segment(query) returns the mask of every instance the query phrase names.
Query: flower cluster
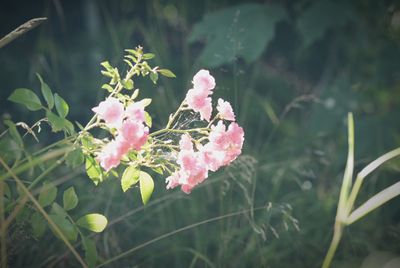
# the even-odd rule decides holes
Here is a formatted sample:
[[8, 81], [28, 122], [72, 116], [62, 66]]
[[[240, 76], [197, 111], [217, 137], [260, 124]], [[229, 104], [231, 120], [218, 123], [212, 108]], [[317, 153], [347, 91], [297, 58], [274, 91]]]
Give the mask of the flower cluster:
[[97, 114], [98, 118], [103, 120], [109, 129], [116, 129], [117, 131], [115, 138], [105, 145], [97, 156], [97, 160], [103, 168], [107, 171], [119, 165], [122, 157], [131, 150], [140, 150], [142, 146], [146, 143], [150, 129], [144, 125], [145, 116], [144, 107], [141, 102], [136, 102], [129, 104], [124, 110], [124, 105], [116, 98], [110, 97], [92, 109]]
[[[208, 135], [200, 139], [209, 141], [204, 144], [194, 139], [187, 133], [183, 134], [180, 139], [179, 146], [180, 150], [177, 155], [177, 163], [180, 167], [166, 179], [167, 185], [167, 190], [179, 186], [185, 193], [189, 194], [195, 186], [204, 181], [208, 176], [208, 171], [217, 171], [220, 167], [228, 165], [240, 155], [244, 139], [244, 131], [237, 123], [231, 122], [227, 129], [222, 120], [220, 120], [216, 125], [212, 125], [208, 130]], [[212, 110], [212, 105], [210, 96], [215, 86], [215, 79], [205, 70], [201, 70], [194, 76], [193, 81], [194, 88], [189, 90], [186, 97], [186, 102], [189, 108], [200, 113], [201, 118], [210, 121]], [[234, 121], [235, 116], [230, 103], [219, 98], [217, 108], [218, 113], [212, 121], [219, 119]], [[196, 144], [196, 151], [193, 145]]]

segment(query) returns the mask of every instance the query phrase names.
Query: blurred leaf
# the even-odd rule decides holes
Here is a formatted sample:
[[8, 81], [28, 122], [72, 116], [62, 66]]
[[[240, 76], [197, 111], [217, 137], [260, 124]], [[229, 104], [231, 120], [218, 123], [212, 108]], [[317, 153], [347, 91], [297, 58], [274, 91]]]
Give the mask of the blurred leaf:
[[69, 111], [69, 107], [65, 100], [56, 93], [55, 92], [54, 97], [56, 109], [59, 115], [63, 118], [65, 118], [67, 115]]
[[176, 75], [171, 71], [167, 69], [158, 69], [157, 72], [161, 73], [163, 76], [172, 78], [176, 78]]
[[129, 90], [133, 89], [134, 85], [133, 80], [131, 79], [127, 79], [129, 80], [124, 81], [126, 80], [121, 80], [123, 87], [127, 89], [128, 90]]
[[142, 59], [145, 60], [151, 59], [155, 57], [155, 54], [151, 53], [146, 53], [142, 55]]
[[44, 207], [48, 206], [53, 203], [57, 195], [57, 189], [52, 183], [48, 182], [47, 182], [43, 184], [43, 185], [40, 192], [38, 201], [41, 206]]
[[66, 209], [65, 211], [64, 208], [59, 205], [58, 203], [54, 202], [52, 205], [51, 209], [51, 213], [55, 215], [58, 215], [64, 217], [64, 218], [67, 217], [68, 213], [67, 215]]
[[156, 84], [158, 79], [158, 73], [156, 72], [150, 72], [150, 78], [154, 84]]
[[22, 88], [18, 88], [12, 93], [8, 99], [10, 101], [24, 105], [27, 109], [32, 111], [36, 111], [42, 108], [41, 102], [37, 95], [31, 90], [30, 89]]
[[11, 198], [11, 192], [10, 188], [6, 182], [4, 180], [4, 186], [3, 184], [4, 190], [3, 188], [4, 196], [10, 198]]
[[[60, 215], [54, 215], [50, 214], [49, 216], [53, 221], [60, 229], [67, 239], [74, 242], [77, 238], [78, 232], [76, 228], [69, 220], [64, 217]], [[52, 232], [59, 238], [60, 238], [55, 232], [53, 229], [54, 228], [51, 228]]]
[[93, 267], [95, 266], [97, 261], [98, 255], [95, 242], [89, 238], [85, 237], [82, 238], [83, 242], [83, 247], [85, 251], [85, 259], [89, 267]]
[[91, 231], [96, 232], [102, 232], [105, 228], [107, 226], [107, 222], [108, 222], [106, 217], [100, 214], [96, 213], [91, 213], [93, 214], [88, 214], [80, 218], [76, 223], [78, 225]]
[[79, 166], [83, 164], [85, 159], [81, 148], [76, 148], [76, 149], [70, 152], [67, 157], [66, 162], [67, 165], [74, 168]]
[[40, 239], [46, 231], [47, 223], [46, 221], [40, 213], [36, 212], [34, 212], [31, 216], [30, 220], [32, 231], [33, 236], [37, 239]]
[[145, 122], [148, 127], [151, 128], [152, 124], [152, 118], [149, 113], [145, 111]]
[[152, 100], [151, 98], [145, 98], [141, 100], [140, 102], [144, 108], [145, 107], [146, 107], [151, 104]]
[[109, 92], [112, 92], [113, 90], [113, 88], [108, 84], [103, 84], [101, 88], [104, 89], [105, 89]]
[[308, 46], [322, 38], [326, 31], [330, 29], [344, 26], [354, 15], [351, 6], [345, 1], [337, 1], [323, 0], [321, 1], [316, 1], [306, 10], [302, 13], [298, 20], [298, 28], [303, 37], [304, 46]]
[[125, 170], [122, 176], [121, 181], [121, 185], [123, 192], [126, 192], [131, 186], [135, 184], [139, 181], [139, 177], [140, 171], [137, 166], [128, 166]]
[[51, 90], [49, 86], [45, 83], [40, 75], [41, 74], [36, 73], [37, 76], [41, 84], [41, 91], [44, 98], [50, 110], [51, 109], [54, 107], [54, 98]]
[[57, 132], [63, 130], [65, 126], [65, 119], [60, 117], [56, 115], [50, 111], [48, 111], [50, 110], [46, 111], [46, 116], [52, 128], [53, 133], [54, 132]]
[[139, 178], [140, 182], [140, 191], [142, 199], [143, 204], [146, 205], [149, 200], [153, 192], [154, 188], [154, 182], [152, 178], [148, 173], [141, 171], [140, 172]]
[[207, 14], [203, 18], [203, 20], [195, 25], [189, 37], [188, 41], [192, 43], [202, 38], [206, 38], [206, 44], [199, 58], [200, 64], [210, 67], [216, 67], [234, 61], [237, 57], [241, 57], [249, 63], [259, 58], [267, 45], [274, 38], [275, 24], [287, 18], [286, 10], [279, 6], [264, 4], [244, 4], [220, 10]]
[[98, 164], [92, 157], [88, 156], [87, 158], [86, 156], [86, 163], [85, 165], [87, 174], [89, 177], [94, 183], [96, 185], [100, 182], [102, 181], [102, 172], [100, 167]]
[[77, 206], [78, 202], [78, 197], [75, 192], [74, 187], [69, 187], [63, 194], [63, 208], [67, 211], [74, 209]]

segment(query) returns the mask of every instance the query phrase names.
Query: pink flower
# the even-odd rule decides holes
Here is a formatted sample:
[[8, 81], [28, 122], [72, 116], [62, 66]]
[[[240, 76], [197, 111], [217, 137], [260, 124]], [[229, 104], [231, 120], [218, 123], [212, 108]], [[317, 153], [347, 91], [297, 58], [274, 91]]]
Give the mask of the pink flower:
[[115, 140], [113, 140], [104, 146], [101, 151], [96, 158], [102, 168], [108, 171], [113, 168], [118, 166], [120, 164], [120, 160], [122, 156], [121, 154], [119, 141]]
[[187, 92], [186, 99], [187, 103], [189, 107], [190, 108], [196, 112], [200, 112], [201, 119], [206, 119], [204, 120], [210, 121], [212, 111], [212, 107], [211, 98], [210, 98], [206, 95], [205, 95], [203, 91], [196, 89], [191, 89]]
[[231, 121], [235, 121], [235, 116], [232, 108], [229, 102], [222, 100], [224, 99], [219, 98], [218, 101], [217, 109], [222, 119], [228, 120]]
[[203, 92], [207, 95], [213, 94], [212, 93], [212, 91], [215, 87], [215, 81], [214, 77], [210, 75], [209, 71], [203, 69], [199, 71], [194, 75], [192, 83], [193, 83], [195, 89], [199, 90]]
[[141, 147], [146, 143], [148, 136], [149, 132], [148, 128], [144, 126], [142, 122], [141, 122], [128, 119], [123, 122], [121, 127], [119, 130], [119, 132], [123, 140], [128, 144], [129, 144], [130, 148], [134, 148], [136, 150], [140, 150]]
[[92, 109], [99, 117], [99, 118], [104, 120], [106, 124], [110, 127], [118, 127], [122, 122], [124, 114], [124, 107], [122, 103], [117, 99], [112, 97], [108, 97], [105, 101], [100, 102], [100, 104]]
[[[220, 120], [217, 125], [212, 127], [209, 137], [209, 143], [204, 146], [206, 148], [202, 151], [205, 155], [210, 170], [213, 170], [217, 167], [223, 166], [227, 165], [236, 159], [238, 155], [240, 155], [244, 140], [244, 131], [238, 124], [233, 122], [229, 126], [227, 130], [224, 124]], [[223, 159], [221, 162], [222, 154], [224, 155]]]
[[131, 120], [143, 122], [145, 119], [145, 114], [143, 105], [139, 102], [137, 102], [130, 104], [126, 109], [125, 114], [126, 118]]

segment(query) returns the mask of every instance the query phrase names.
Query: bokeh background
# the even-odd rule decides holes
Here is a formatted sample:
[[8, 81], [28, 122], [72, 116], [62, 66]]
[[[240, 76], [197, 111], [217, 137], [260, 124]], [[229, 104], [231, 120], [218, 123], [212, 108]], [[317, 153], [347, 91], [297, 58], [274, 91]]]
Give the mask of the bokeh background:
[[[81, 200], [77, 215], [90, 211], [104, 213], [111, 221], [106, 231], [95, 236], [100, 262], [109, 259], [127, 250], [144, 245], [106, 267], [317, 267], [321, 264], [330, 242], [347, 149], [346, 113], [353, 112], [355, 117], [356, 171], [380, 155], [398, 146], [400, 142], [400, 3], [396, 1], [356, 0], [214, 1], [127, 1], [64, 1], [58, 0], [14, 1], [0, 0], [0, 37], [31, 18], [48, 17], [46, 22], [0, 49], [0, 113], [2, 117], [33, 124], [40, 116], [6, 100], [15, 88], [26, 87], [41, 92], [35, 73], [40, 73], [53, 90], [63, 96], [70, 106], [69, 120], [85, 124], [92, 115], [91, 108], [104, 98], [106, 92], [99, 87], [107, 80], [100, 73], [100, 62], [107, 60], [125, 70], [122, 61], [124, 50], [141, 45], [145, 50], [156, 54], [153, 64], [170, 69], [177, 75], [176, 79], [160, 78], [156, 86], [146, 79], [135, 81], [143, 97], [154, 98], [149, 110], [153, 117], [153, 131], [162, 127], [184, 97], [194, 74], [201, 68], [208, 68], [217, 81], [214, 98], [222, 97], [232, 103], [239, 123], [245, 129], [246, 139], [242, 156], [230, 167], [210, 176], [208, 180], [189, 195], [182, 194], [179, 190], [166, 191], [163, 176], [155, 175], [156, 187], [151, 201], [146, 207], [142, 207], [138, 188], [123, 194], [117, 178], [94, 186], [81, 169], [73, 170], [62, 168], [50, 175], [56, 178], [70, 175], [62, 187], [75, 186]], [[400, 255], [400, 202], [398, 198], [346, 229], [332, 267], [380, 267], [389, 259]], [[31, 235], [22, 217], [13, 227], [10, 258], [11, 267], [74, 267], [78, 265], [61, 242], [49, 231], [37, 242]], [[357, 204], [398, 180], [399, 162], [392, 161], [370, 176], [363, 187]], [[44, 125], [37, 144], [29, 135], [25, 139], [33, 151], [61, 138]], [[143, 244], [164, 234], [208, 219], [212, 220], [147, 245]], [[263, 206], [267, 208], [213, 221], [213, 218], [231, 213]], [[372, 260], [381, 262], [374, 266], [367, 266]]]

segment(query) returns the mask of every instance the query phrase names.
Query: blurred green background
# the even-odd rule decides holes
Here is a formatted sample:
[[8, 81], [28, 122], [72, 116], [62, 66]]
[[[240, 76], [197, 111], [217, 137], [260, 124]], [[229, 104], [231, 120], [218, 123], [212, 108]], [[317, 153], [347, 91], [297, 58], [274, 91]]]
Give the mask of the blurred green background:
[[[100, 62], [107, 60], [125, 70], [122, 61], [124, 49], [142, 45], [146, 51], [157, 54], [153, 64], [170, 69], [178, 76], [174, 79], [161, 78], [156, 86], [146, 79], [134, 82], [141, 90], [141, 96], [154, 98], [148, 112], [153, 115], [153, 131], [162, 127], [184, 97], [194, 74], [201, 68], [208, 68], [217, 81], [213, 102], [220, 96], [230, 101], [246, 134], [243, 154], [232, 166], [210, 176], [204, 185], [195, 189], [191, 195], [182, 194], [178, 190], [166, 191], [163, 176], [156, 177], [156, 188], [150, 204], [142, 208], [138, 188], [123, 194], [117, 180], [109, 180], [96, 187], [81, 170], [60, 169], [50, 176], [56, 178], [72, 174], [61, 187], [75, 186], [80, 197], [79, 215], [91, 210], [103, 213], [110, 219], [109, 227], [95, 238], [100, 260], [104, 261], [164, 234], [185, 226], [238, 211], [268, 205], [264, 209], [199, 225], [141, 248], [106, 267], [319, 267], [330, 242], [347, 149], [346, 114], [351, 111], [355, 114], [356, 170], [360, 169], [380, 155], [398, 146], [400, 142], [400, 2], [394, 1], [355, 0], [351, 1], [307, 0], [263, 1], [93, 1], [63, 1], [59, 0], [13, 1], [1, 0], [0, 5], [0, 37], [31, 18], [48, 17], [46, 22], [0, 49], [0, 113], [2, 117], [33, 124], [40, 116], [8, 101], [8, 97], [15, 88], [26, 87], [39, 92], [40, 86], [34, 73], [40, 73], [46, 82], [70, 104], [70, 120], [85, 124], [92, 115], [91, 109], [106, 95], [100, 87], [106, 81], [100, 74]], [[400, 202], [399, 197], [346, 230], [332, 267], [382, 267], [386, 260], [400, 254]], [[22, 220], [13, 226], [10, 257], [11, 267], [73, 267], [78, 265], [61, 242], [49, 232], [38, 242], [29, 233], [29, 227]], [[391, 161], [367, 179], [357, 204], [398, 180], [399, 162]], [[39, 144], [27, 135], [25, 139], [33, 151], [60, 138], [43, 125]], [[382, 262], [376, 266], [366, 266], [372, 260]]]

